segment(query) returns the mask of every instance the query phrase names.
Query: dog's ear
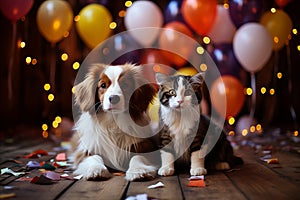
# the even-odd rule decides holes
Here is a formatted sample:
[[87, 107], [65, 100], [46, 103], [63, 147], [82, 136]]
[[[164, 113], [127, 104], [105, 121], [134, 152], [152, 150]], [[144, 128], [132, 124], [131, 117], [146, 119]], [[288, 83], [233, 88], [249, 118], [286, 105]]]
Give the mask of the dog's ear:
[[80, 83], [75, 86], [75, 103], [79, 105], [82, 111], [87, 112], [91, 110], [95, 104], [95, 96], [97, 92], [97, 85], [99, 81], [100, 75], [106, 66], [102, 64], [93, 64], [90, 68], [84, 80]]

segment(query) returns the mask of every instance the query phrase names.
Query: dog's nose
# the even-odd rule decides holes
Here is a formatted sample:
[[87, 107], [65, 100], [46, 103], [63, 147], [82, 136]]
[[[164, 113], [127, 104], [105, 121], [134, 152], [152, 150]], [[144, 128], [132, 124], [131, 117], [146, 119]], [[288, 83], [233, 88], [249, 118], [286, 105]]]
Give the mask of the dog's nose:
[[110, 103], [112, 104], [116, 104], [120, 101], [120, 97], [117, 95], [111, 95], [109, 98]]

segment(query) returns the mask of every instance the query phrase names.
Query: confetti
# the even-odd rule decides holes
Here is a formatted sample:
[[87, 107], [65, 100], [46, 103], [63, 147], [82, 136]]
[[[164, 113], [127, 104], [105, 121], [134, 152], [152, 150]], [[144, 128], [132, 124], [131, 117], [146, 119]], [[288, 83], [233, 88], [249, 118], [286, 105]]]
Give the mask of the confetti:
[[55, 157], [56, 161], [66, 161], [66, 153], [61, 153], [57, 154], [56, 159]]
[[26, 167], [33, 168], [40, 168], [40, 163], [36, 161], [29, 161], [26, 165]]
[[61, 176], [60, 175], [56, 173], [51, 171], [48, 171], [44, 173], [44, 177], [45, 176], [50, 179], [55, 181], [59, 181], [61, 178]]
[[201, 176], [192, 176], [187, 180], [204, 180], [204, 175], [199, 175]]
[[24, 156], [26, 158], [36, 158], [46, 155], [48, 155], [48, 152], [44, 150], [40, 149], [38, 150], [37, 150], [29, 154]]
[[19, 176], [20, 175], [25, 174], [25, 172], [15, 172], [12, 170], [8, 168], [4, 168], [2, 169], [1, 170], [1, 175], [6, 173], [11, 174], [15, 176]]
[[126, 200], [148, 200], [148, 198], [147, 194], [138, 194], [135, 196], [130, 196], [125, 199]]
[[191, 187], [206, 187], [205, 183], [203, 179], [199, 179], [197, 180], [190, 180], [188, 186]]
[[269, 164], [279, 164], [279, 162], [277, 158], [270, 158], [272, 159], [268, 159], [266, 162]]
[[55, 183], [53, 180], [43, 175], [39, 175], [41, 176], [36, 176], [32, 179], [30, 183], [32, 183], [42, 185], [49, 185]]
[[159, 188], [160, 187], [164, 187], [164, 184], [161, 182], [159, 182], [153, 185], [148, 186], [149, 189]]

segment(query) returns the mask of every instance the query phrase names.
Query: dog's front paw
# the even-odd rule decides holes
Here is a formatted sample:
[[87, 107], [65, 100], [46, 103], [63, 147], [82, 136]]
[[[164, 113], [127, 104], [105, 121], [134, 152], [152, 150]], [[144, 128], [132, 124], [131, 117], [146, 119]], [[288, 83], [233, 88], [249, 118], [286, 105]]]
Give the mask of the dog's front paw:
[[126, 172], [126, 176], [125, 178], [130, 181], [140, 180], [145, 179], [151, 179], [155, 178], [156, 174], [157, 168], [151, 165], [147, 160], [147, 159], [141, 156], [135, 156], [131, 159], [130, 163], [129, 168]]
[[78, 174], [83, 175], [83, 178], [87, 180], [102, 179], [106, 179], [111, 177], [111, 175], [108, 170], [105, 166], [101, 157], [97, 155], [92, 156], [88, 157], [80, 163], [78, 167], [74, 172], [74, 174]]
[[207, 174], [207, 170], [205, 168], [201, 167], [196, 167], [198, 168], [192, 168], [190, 169], [190, 173], [192, 176], [205, 175]]
[[162, 167], [158, 170], [158, 174], [161, 176], [170, 176], [174, 174], [175, 170], [173, 167], [167, 166], [166, 167]]

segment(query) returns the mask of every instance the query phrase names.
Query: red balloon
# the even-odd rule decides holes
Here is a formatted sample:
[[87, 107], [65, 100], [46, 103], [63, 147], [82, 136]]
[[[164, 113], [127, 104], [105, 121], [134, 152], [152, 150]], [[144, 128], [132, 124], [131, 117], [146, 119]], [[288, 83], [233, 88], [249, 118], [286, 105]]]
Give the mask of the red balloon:
[[0, 9], [4, 16], [11, 21], [14, 22], [18, 21], [21, 17], [27, 14], [31, 8], [34, 2], [33, 0], [1, 0], [0, 3]]
[[184, 0], [182, 4], [182, 14], [186, 22], [200, 35], [204, 35], [208, 34], [214, 23], [213, 23], [216, 17], [217, 9], [217, 1], [215, 0]]
[[275, 0], [276, 4], [281, 8], [285, 7], [286, 5], [292, 1], [293, 0]]
[[[244, 104], [245, 98], [243, 85], [241, 83], [238, 79], [232, 76], [228, 75], [224, 75], [214, 81], [210, 91], [212, 105], [219, 114], [227, 119], [232, 116], [233, 117], [237, 115], [240, 111]], [[222, 101], [226, 98], [226, 104]]]

